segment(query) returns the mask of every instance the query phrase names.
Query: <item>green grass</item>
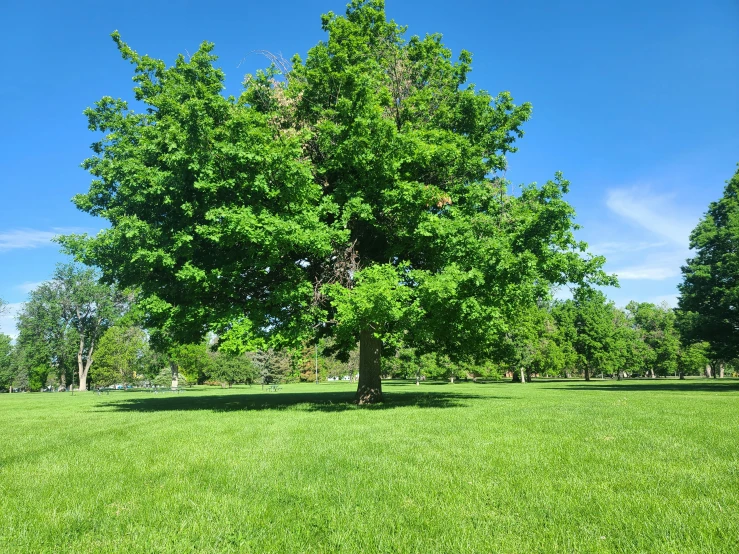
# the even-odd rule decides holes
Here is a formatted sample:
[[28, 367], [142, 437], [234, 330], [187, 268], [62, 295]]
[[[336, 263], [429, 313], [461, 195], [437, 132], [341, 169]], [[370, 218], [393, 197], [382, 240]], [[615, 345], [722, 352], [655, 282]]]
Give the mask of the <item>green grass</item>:
[[177, 395], [119, 392], [101, 396], [90, 394], [0, 394], [0, 552], [512, 552], [739, 552], [739, 380], [715, 380], [610, 382], [538, 382], [531, 384], [414, 384], [385, 382], [386, 404], [362, 409], [350, 404], [354, 389], [350, 384], [288, 385], [276, 394], [250, 388], [195, 390]]

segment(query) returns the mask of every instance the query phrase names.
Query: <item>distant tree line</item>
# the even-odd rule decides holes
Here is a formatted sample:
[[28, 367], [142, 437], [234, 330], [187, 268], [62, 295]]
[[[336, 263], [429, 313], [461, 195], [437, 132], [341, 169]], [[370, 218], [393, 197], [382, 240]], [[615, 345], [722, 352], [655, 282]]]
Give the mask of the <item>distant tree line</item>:
[[[712, 204], [690, 237], [695, 256], [685, 262], [678, 309], [646, 302], [631, 302], [621, 310], [603, 292], [588, 286], [577, 287], [569, 300], [539, 300], [512, 316], [493, 354], [481, 363], [441, 354], [421, 353], [400, 340], [384, 345], [381, 372], [385, 377], [421, 380], [428, 379], [512, 379], [523, 383], [537, 377], [641, 377], [690, 376], [723, 377], [739, 369], [739, 170], [726, 185], [723, 197]], [[102, 282], [97, 270], [75, 264], [59, 265], [51, 278], [32, 291], [17, 316], [18, 339], [0, 335], [0, 390], [78, 389], [123, 384], [177, 386], [181, 383], [222, 384], [321, 381], [357, 377], [360, 363], [357, 343], [347, 348], [331, 336], [304, 342], [298, 349], [253, 348], [246, 352], [219, 349], [219, 338], [211, 334], [202, 342], [190, 345], [176, 342], [166, 328], [148, 329], [143, 326], [145, 305], [139, 304], [136, 292]]]
[[[458, 379], [511, 379], [515, 381], [528, 381], [535, 377], [584, 378], [588, 380], [595, 376], [619, 379], [627, 377], [651, 377], [711, 375], [723, 376], [723, 367], [734, 371], [736, 360], [727, 360], [720, 364], [710, 358], [710, 345], [705, 342], [682, 342], [677, 313], [666, 304], [630, 302], [625, 309], [619, 309], [599, 291], [578, 292], [573, 299], [546, 303], [526, 319], [528, 325], [511, 334], [509, 348], [501, 350], [508, 355], [484, 364], [460, 364], [442, 356], [427, 355], [417, 356], [409, 349], [400, 347], [384, 366], [388, 376], [416, 379], [445, 379], [453, 382]], [[717, 372], [710, 373], [713, 366], [717, 367]]]
[[[198, 344], [178, 344], [162, 339], [162, 331], [143, 329], [135, 294], [99, 283], [95, 271], [73, 264], [59, 266], [52, 278], [31, 292], [18, 317], [19, 334], [14, 344], [7, 335], [0, 335], [0, 390], [82, 389], [120, 385], [169, 387], [172, 383], [220, 385], [356, 380], [359, 368], [358, 345], [347, 356], [338, 355], [335, 342], [329, 337], [296, 349], [256, 350], [243, 353], [218, 352], [218, 338], [212, 335]], [[630, 302], [623, 310], [615, 306], [602, 292], [589, 288], [575, 290], [572, 299], [543, 302], [525, 314], [520, 314], [499, 350], [499, 356], [482, 363], [461, 363], [444, 355], [420, 354], [401, 342], [385, 352], [382, 373], [384, 377], [417, 380], [500, 380], [529, 381], [537, 377], [580, 378], [605, 377], [620, 379], [628, 377], [704, 376], [723, 377], [726, 372], [734, 373], [739, 364], [734, 357], [716, 357], [717, 348], [708, 341], [696, 340], [695, 317], [663, 304]]]
[[57, 268], [52, 278], [31, 291], [18, 316], [18, 338], [14, 341], [7, 335], [0, 334], [0, 391], [78, 390], [119, 385], [170, 386], [174, 384], [206, 384], [228, 386], [235, 384], [268, 384], [278, 382], [316, 381], [316, 366], [319, 380], [348, 377], [355, 379], [358, 368], [356, 347], [347, 361], [340, 361], [330, 353], [326, 341], [298, 349], [277, 351], [271, 348], [244, 353], [218, 352], [218, 337], [210, 336], [199, 344], [182, 344], [172, 341], [162, 329], [145, 329], [141, 324], [141, 307], [136, 303], [136, 293], [101, 283], [95, 270], [75, 264], [64, 264]]
[[[428, 379], [512, 379], [523, 383], [537, 377], [586, 378], [601, 376], [617, 379], [628, 377], [703, 376], [716, 378], [736, 374], [739, 362], [739, 215], [739, 170], [726, 185], [722, 199], [712, 204], [690, 237], [695, 256], [685, 262], [678, 309], [646, 302], [631, 302], [621, 310], [600, 291], [588, 286], [577, 287], [569, 300], [540, 300], [514, 315], [493, 355], [479, 364], [442, 354], [420, 353], [401, 340], [384, 346], [382, 372], [385, 377], [421, 380]], [[96, 270], [75, 264], [59, 265], [51, 278], [32, 291], [18, 314], [16, 340], [0, 334], [0, 390], [9, 391], [100, 387], [114, 385], [176, 386], [181, 383], [222, 385], [355, 379], [360, 368], [358, 345], [347, 348], [329, 336], [288, 349], [254, 348], [247, 352], [219, 351], [218, 337], [211, 334], [201, 344], [176, 343], [166, 329], [147, 329], [136, 292], [102, 282]]]

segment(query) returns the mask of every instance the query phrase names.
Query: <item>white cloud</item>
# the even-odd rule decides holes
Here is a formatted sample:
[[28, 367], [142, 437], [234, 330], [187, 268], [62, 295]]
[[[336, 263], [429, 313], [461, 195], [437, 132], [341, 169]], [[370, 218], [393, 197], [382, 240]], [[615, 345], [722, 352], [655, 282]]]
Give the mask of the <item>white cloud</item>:
[[650, 254], [646, 259], [639, 263], [635, 263], [619, 268], [612, 270], [622, 280], [664, 280], [681, 276], [681, 268], [691, 252], [685, 249], [672, 247], [665, 251], [657, 252]]
[[36, 229], [32, 229], [26, 228], [10, 230], [4, 232], [0, 232], [0, 252], [3, 252], [18, 249], [25, 249], [34, 248], [52, 245], [52, 239], [60, 234], [75, 233], [83, 231], [77, 228], [62, 228], [60, 227], [45, 231]]
[[[596, 253], [610, 253], [614, 255], [617, 266], [613, 271], [620, 280], [634, 280], [663, 281], [681, 276], [681, 267], [690, 255], [689, 244], [689, 235], [697, 222], [694, 215], [689, 215], [685, 208], [679, 208], [673, 196], [650, 194], [649, 187], [639, 186], [609, 190], [606, 203], [611, 211], [639, 229], [640, 235], [633, 241], [623, 241], [620, 236], [616, 242], [606, 242], [593, 248]], [[665, 295], [665, 299], [670, 300], [675, 295]]]
[[633, 187], [622, 189], [615, 189], [608, 192], [607, 205], [611, 211], [647, 230], [668, 240], [674, 244], [687, 247], [690, 233], [697, 222], [678, 213], [673, 204], [670, 196], [652, 196], [642, 188]]
[[44, 282], [25, 282], [21, 284], [16, 286], [15, 285], [15, 289], [27, 294], [40, 286]]
[[663, 280], [680, 275], [679, 268], [659, 266], [652, 266], [645, 264], [618, 269], [614, 271], [620, 280]]
[[600, 255], [616, 254], [637, 252], [650, 249], [662, 247], [669, 244], [663, 241], [661, 242], [647, 242], [643, 241], [627, 242], [622, 242], [612, 241], [608, 242], [596, 243], [589, 246], [589, 250], [595, 254]]
[[552, 297], [556, 300], [567, 300], [572, 299], [572, 291], [570, 287], [564, 286], [554, 287]]
[[43, 231], [31, 229], [19, 229], [0, 233], [0, 252], [16, 249], [21, 249], [34, 248], [50, 244], [52, 239], [58, 234], [50, 231]]
[[2, 313], [0, 313], [0, 334], [5, 334], [10, 336], [14, 339], [17, 337], [18, 333], [16, 326], [16, 316], [22, 305], [22, 303], [12, 303], [4, 306]]
[[661, 295], [653, 297], [649, 300], [650, 302], [658, 305], [666, 302], [669, 307], [673, 308], [677, 307], [679, 295], [675, 293], [676, 294]]

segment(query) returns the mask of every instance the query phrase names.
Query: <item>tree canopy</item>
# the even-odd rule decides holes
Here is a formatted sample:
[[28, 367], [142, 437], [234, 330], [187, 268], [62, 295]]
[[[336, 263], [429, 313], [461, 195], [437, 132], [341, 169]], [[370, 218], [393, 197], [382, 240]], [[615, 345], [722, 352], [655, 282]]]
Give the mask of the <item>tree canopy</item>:
[[0, 334], [0, 388], [4, 389], [8, 389], [11, 385], [14, 377], [12, 369], [12, 344], [11, 339], [8, 335]]
[[125, 101], [106, 96], [86, 111], [90, 129], [104, 133], [83, 165], [95, 177], [88, 193], [74, 197], [78, 209], [107, 219], [111, 225], [94, 237], [68, 236], [62, 243], [82, 261], [100, 267], [106, 280], [140, 288], [148, 325], [165, 330], [182, 343], [198, 342], [208, 330], [217, 333], [222, 349], [238, 352], [255, 347], [283, 346], [323, 334], [334, 334], [339, 349], [346, 351], [360, 340], [359, 402], [381, 401], [380, 358], [383, 346], [403, 343], [419, 351], [479, 359], [496, 353], [522, 313], [548, 294], [552, 284], [614, 283], [601, 269], [604, 259], [586, 254], [586, 245], [574, 239], [574, 210], [564, 199], [570, 184], [560, 175], [542, 185], [526, 185], [511, 195], [503, 174], [532, 107], [527, 103], [516, 105], [508, 92], [494, 96], [467, 83], [472, 56], [464, 50], [455, 61], [438, 34], [406, 39], [405, 28], [387, 20], [381, 0], [352, 0], [344, 16], [324, 14], [321, 24], [329, 36], [309, 51], [304, 61], [296, 55], [290, 64], [277, 58], [271, 68], [247, 76], [240, 97], [223, 97], [224, 73], [215, 66], [214, 45], [206, 42], [190, 57], [179, 56], [173, 66], [132, 50], [116, 32], [112, 36], [121, 53], [134, 66], [135, 94], [144, 111], [133, 111]]
[[133, 327], [114, 325], [105, 332], [100, 339], [95, 358], [95, 363], [92, 367], [90, 374], [91, 380], [97, 385], [107, 386], [117, 383], [131, 383], [144, 375], [148, 354], [148, 340], [144, 331], [137, 327]]
[[648, 368], [649, 373], [654, 377], [656, 370], [657, 375], [663, 376], [676, 373], [680, 348], [680, 338], [676, 326], [676, 313], [666, 305], [657, 305], [649, 303], [638, 303], [632, 301], [626, 306], [635, 327], [639, 331], [638, 335], [644, 346], [639, 357]]
[[686, 342], [707, 342], [710, 346], [709, 356], [715, 361], [727, 361], [739, 356], [739, 168], [728, 182], [721, 199], [711, 203], [705, 215], [690, 235], [690, 246], [696, 253], [682, 268], [683, 280], [680, 286], [679, 307], [681, 311], [681, 327]]
[[62, 387], [66, 386], [67, 378], [77, 369], [80, 390], [86, 389], [88, 375], [98, 343], [105, 332], [122, 314], [126, 307], [125, 300], [116, 287], [100, 283], [96, 270], [73, 264], [60, 264], [56, 269], [52, 279], [43, 283], [31, 292], [18, 317], [19, 338], [17, 344], [25, 349], [25, 364], [35, 367], [45, 367], [47, 374], [53, 367]]

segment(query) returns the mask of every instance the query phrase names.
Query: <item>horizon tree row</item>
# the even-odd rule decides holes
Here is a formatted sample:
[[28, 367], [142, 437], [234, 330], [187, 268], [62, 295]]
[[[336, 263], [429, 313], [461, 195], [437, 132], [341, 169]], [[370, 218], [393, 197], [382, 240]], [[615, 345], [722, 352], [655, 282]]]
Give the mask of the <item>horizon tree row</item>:
[[[93, 272], [71, 264], [57, 268], [54, 278], [32, 291], [19, 319], [20, 334], [14, 346], [6, 335], [0, 341], [0, 388], [36, 390], [50, 386], [61, 390], [76, 382], [80, 389], [118, 384], [170, 385], [174, 384], [222, 384], [314, 381], [356, 376], [360, 354], [355, 346], [346, 362], [338, 358], [336, 341], [328, 337], [311, 346], [307, 341], [302, 347], [281, 352], [271, 349], [240, 354], [217, 352], [219, 338], [212, 336], [197, 344], [174, 344], [155, 339], [160, 332], [142, 329], [135, 295], [129, 293], [127, 303], [119, 305], [117, 317], [106, 320], [104, 332], [97, 338], [75, 318], [80, 311], [75, 304], [82, 291], [106, 291], [113, 299], [124, 296], [111, 287], [95, 288]], [[722, 376], [726, 364], [733, 372], [738, 365], [732, 360], [719, 364], [709, 359], [710, 347], [707, 343], [681, 343], [679, 331], [680, 315], [666, 305], [631, 302], [622, 311], [599, 292], [588, 289], [576, 292], [573, 299], [543, 303], [526, 316], [517, 318], [519, 328], [498, 351], [502, 356], [477, 363], [455, 361], [447, 356], [419, 352], [401, 343], [392, 351], [386, 349], [381, 375], [387, 378], [459, 380], [468, 379], [529, 381], [534, 377], [590, 377], [594, 375], [651, 377], [697, 375]], [[79, 328], [90, 337], [92, 348], [83, 348]], [[93, 303], [89, 315], [94, 317], [97, 304]], [[98, 297], [101, 307], [107, 305]]]

